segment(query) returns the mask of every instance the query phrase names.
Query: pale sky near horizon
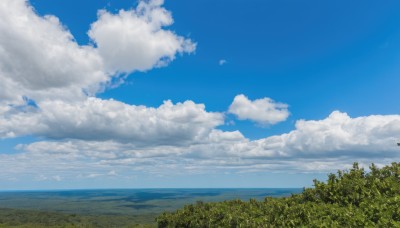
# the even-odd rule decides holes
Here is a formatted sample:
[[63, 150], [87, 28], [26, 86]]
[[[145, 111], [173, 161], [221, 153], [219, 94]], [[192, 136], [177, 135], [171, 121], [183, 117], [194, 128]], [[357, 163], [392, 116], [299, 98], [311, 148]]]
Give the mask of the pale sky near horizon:
[[400, 109], [398, 98], [400, 94], [400, 1], [357, 1], [231, 0], [153, 0], [147, 1], [125, 0], [0, 0], [0, 190], [21, 189], [137, 188], [299, 187], [311, 186], [313, 178], [325, 179], [327, 173], [351, 167], [352, 163], [385, 165], [399, 160], [400, 156]]

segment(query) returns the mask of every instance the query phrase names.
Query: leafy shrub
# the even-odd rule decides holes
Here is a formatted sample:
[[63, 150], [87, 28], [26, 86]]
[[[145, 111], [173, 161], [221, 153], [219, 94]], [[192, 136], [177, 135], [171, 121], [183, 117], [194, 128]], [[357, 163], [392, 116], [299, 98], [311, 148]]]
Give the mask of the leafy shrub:
[[302, 193], [283, 198], [276, 198], [268, 197], [262, 202], [254, 200], [247, 202], [239, 200], [210, 203], [198, 202], [193, 205], [188, 205], [175, 212], [165, 212], [157, 218], [158, 227], [289, 227], [400, 227], [400, 163], [393, 163], [380, 169], [372, 164], [368, 173], [354, 162], [353, 168], [347, 171], [339, 171], [335, 174], [330, 174], [326, 183], [314, 180], [314, 188], [306, 188]]

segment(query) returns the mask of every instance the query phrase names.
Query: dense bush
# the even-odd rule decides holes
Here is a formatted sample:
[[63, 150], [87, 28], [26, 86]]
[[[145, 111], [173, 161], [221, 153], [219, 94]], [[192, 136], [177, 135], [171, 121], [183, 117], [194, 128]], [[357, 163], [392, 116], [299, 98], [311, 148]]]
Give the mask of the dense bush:
[[366, 172], [355, 163], [350, 171], [340, 171], [336, 174], [330, 174], [326, 183], [314, 180], [314, 188], [307, 188], [300, 194], [284, 198], [275, 198], [267, 197], [263, 202], [252, 200], [245, 202], [238, 200], [215, 203], [207, 203], [199, 202], [194, 205], [188, 205], [183, 208], [172, 213], [164, 213], [156, 219], [159, 227], [400, 227], [400, 163], [394, 163], [380, 169], [373, 164], [370, 168], [370, 172]]

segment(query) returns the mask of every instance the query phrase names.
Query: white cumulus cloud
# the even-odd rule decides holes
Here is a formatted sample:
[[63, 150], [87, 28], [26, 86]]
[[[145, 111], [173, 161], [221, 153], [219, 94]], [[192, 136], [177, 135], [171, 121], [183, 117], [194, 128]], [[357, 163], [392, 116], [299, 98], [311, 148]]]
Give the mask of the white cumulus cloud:
[[352, 118], [345, 113], [334, 111], [326, 119], [320, 120], [299, 120], [296, 124], [296, 129], [286, 134], [271, 137], [261, 140], [263, 147], [267, 150], [278, 151], [289, 156], [319, 156], [323, 157], [336, 156], [349, 156], [353, 157], [372, 156], [393, 156], [393, 154], [398, 154], [399, 149], [395, 144], [400, 138], [400, 115], [375, 115]]
[[130, 141], [136, 144], [150, 145], [165, 144], [177, 144], [198, 141], [207, 136], [212, 129], [219, 125], [223, 124], [224, 119], [222, 114], [218, 113], [207, 112], [204, 105], [195, 103], [191, 101], [174, 104], [170, 101], [166, 101], [158, 108], [130, 105], [114, 100], [104, 100], [97, 98], [89, 98], [82, 102], [71, 103], [60, 101], [46, 101], [38, 103], [39, 108], [32, 108], [29, 110], [13, 110], [0, 116], [0, 138], [13, 137], [27, 135], [34, 135], [56, 139], [71, 138], [89, 140], [105, 140]]
[[177, 53], [189, 53], [195, 50], [196, 44], [189, 40], [177, 35], [173, 32], [168, 30], [163, 30], [163, 27], [171, 25], [174, 22], [170, 12], [162, 8], [163, 0], [154, 0], [149, 2], [140, 2], [137, 8], [130, 11], [120, 10], [118, 14], [113, 14], [103, 10], [99, 12], [99, 19], [91, 25], [91, 29], [88, 33], [91, 38], [97, 45], [97, 49], [104, 60], [108, 70], [119, 72], [132, 72], [136, 70], [143, 71], [148, 70], [156, 66], [163, 66], [174, 59]]
[[1, 83], [0, 96], [0, 100], [4, 102], [18, 102], [22, 100], [22, 96], [27, 96], [36, 99], [43, 99], [50, 96], [53, 98], [71, 99], [83, 97], [82, 89], [93, 94], [97, 89], [100, 82], [108, 81], [108, 77], [103, 70], [103, 61], [94, 48], [90, 46], [80, 46], [75, 42], [73, 37], [69, 31], [60, 23], [57, 17], [49, 15], [42, 17], [37, 15], [27, 1], [23, 0], [2, 0], [0, 3], [0, 77]]
[[232, 103], [229, 108], [228, 112], [235, 115], [238, 119], [243, 120], [249, 120], [265, 125], [270, 125], [278, 123], [286, 120], [289, 117], [288, 104], [278, 103], [271, 99], [266, 97], [267, 98], [257, 99], [253, 101], [249, 100], [245, 95], [241, 94], [235, 97]]
[[154, 67], [163, 66], [174, 59], [177, 53], [189, 53], [194, 51], [196, 46], [193, 42], [163, 28], [173, 24], [172, 14], [162, 7], [163, 1], [158, 0], [146, 1], [140, 1], [136, 9], [126, 11], [122, 10], [116, 15], [100, 9], [98, 20], [93, 23], [88, 33], [94, 44], [79, 45], [66, 27], [54, 15], [39, 16], [27, 0], [1, 0], [0, 5], [0, 79], [1, 83], [0, 104], [22, 104], [25, 96], [37, 101], [49, 99], [58, 99], [66, 101], [84, 100], [88, 95], [92, 96], [101, 91], [110, 84], [112, 78], [122, 73], [128, 73], [138, 70], [148, 70]]
[[175, 104], [169, 101], [157, 108], [131, 105], [112, 100], [104, 100], [93, 97], [112, 81], [112, 77], [138, 70], [146, 70], [166, 64], [174, 59], [176, 54], [194, 51], [196, 45], [191, 41], [163, 28], [174, 23], [171, 13], [162, 7], [163, 0], [139, 1], [138, 6], [128, 11], [122, 10], [116, 15], [101, 9], [98, 14], [98, 20], [93, 23], [88, 33], [94, 44], [79, 45], [65, 26], [53, 15], [39, 16], [27, 0], [2, 0], [0, 6], [0, 138], [16, 137], [30, 135], [55, 139], [71, 138], [90, 140], [131, 140], [138, 143], [146, 144], [150, 143], [171, 144], [198, 140], [223, 122], [223, 115], [205, 111], [204, 105], [187, 102]]

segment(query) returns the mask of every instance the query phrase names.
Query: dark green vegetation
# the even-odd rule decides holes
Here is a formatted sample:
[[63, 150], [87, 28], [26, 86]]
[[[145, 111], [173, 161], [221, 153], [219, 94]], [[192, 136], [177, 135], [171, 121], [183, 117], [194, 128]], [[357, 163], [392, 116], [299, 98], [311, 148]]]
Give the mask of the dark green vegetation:
[[72, 228], [79, 227], [83, 228], [112, 227], [156, 227], [156, 224], [150, 224], [146, 225], [137, 223], [134, 218], [127, 216], [120, 216], [100, 215], [96, 216], [92, 215], [85, 215], [69, 214], [53, 212], [46, 212], [35, 210], [7, 209], [0, 209], [0, 228], [6, 227], [19, 228], [51, 227], [54, 228]]
[[135, 189], [127, 189], [125, 190], [78, 190], [70, 191], [0, 192], [0, 228], [7, 227], [21, 228], [34, 227], [138, 227], [156, 227], [155, 218], [165, 211], [173, 211], [186, 205], [200, 200], [202, 201], [213, 202], [236, 199], [248, 200], [251, 198], [256, 198], [262, 200], [266, 195], [276, 197], [287, 196], [293, 193], [301, 192], [301, 189]]
[[326, 183], [314, 180], [314, 188], [304, 189], [303, 193], [283, 198], [274, 198], [268, 197], [263, 201], [252, 200], [245, 202], [238, 200], [215, 203], [207, 203], [199, 202], [194, 205], [188, 205], [174, 213], [167, 212], [159, 216], [157, 220], [159, 227], [400, 227], [400, 163], [394, 163], [380, 169], [373, 165], [370, 168], [370, 172], [366, 172], [355, 163], [350, 171], [340, 171], [336, 174], [330, 174]]

